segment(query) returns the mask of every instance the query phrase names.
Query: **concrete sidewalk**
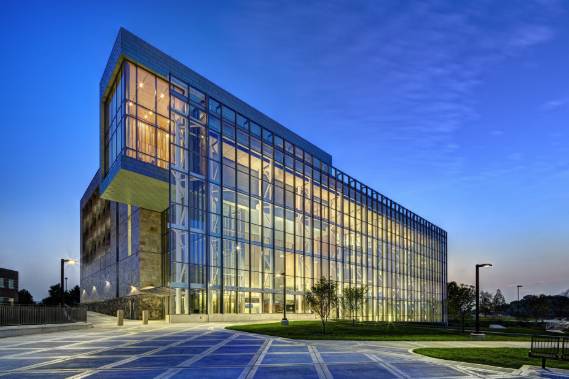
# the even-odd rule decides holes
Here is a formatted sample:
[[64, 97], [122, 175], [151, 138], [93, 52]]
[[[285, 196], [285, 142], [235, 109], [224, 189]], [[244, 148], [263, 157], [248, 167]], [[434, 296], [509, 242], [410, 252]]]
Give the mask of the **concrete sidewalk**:
[[116, 326], [115, 317], [92, 317], [95, 327], [85, 330], [49, 334], [38, 338], [34, 336], [10, 338], [2, 341], [0, 348], [0, 378], [73, 377], [77, 379], [86, 377], [101, 378], [176, 378], [265, 379], [300, 378], [311, 379], [444, 378], [448, 379], [479, 378], [569, 378], [569, 370], [542, 370], [537, 367], [525, 367], [518, 370], [434, 359], [411, 353], [411, 349], [424, 346], [441, 347], [502, 346], [523, 347], [528, 344], [524, 342], [479, 341], [435, 342], [383, 341], [302, 341], [224, 330], [224, 323], [188, 324], [184, 325], [159, 322], [144, 325], [139, 321], [129, 321], [122, 327]]

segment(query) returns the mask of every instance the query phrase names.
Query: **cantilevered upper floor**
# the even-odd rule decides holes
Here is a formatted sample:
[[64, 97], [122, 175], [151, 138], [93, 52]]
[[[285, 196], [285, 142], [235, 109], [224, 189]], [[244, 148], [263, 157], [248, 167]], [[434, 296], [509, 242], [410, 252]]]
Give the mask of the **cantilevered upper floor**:
[[100, 83], [100, 101], [101, 105], [100, 124], [100, 162], [102, 174], [101, 194], [103, 198], [139, 206], [158, 211], [166, 209], [168, 205], [168, 180], [170, 107], [184, 107], [175, 95], [191, 97], [199, 105], [192, 109], [181, 110], [201, 119], [211, 128], [222, 128], [226, 124], [230, 125], [243, 124], [259, 133], [259, 141], [273, 137], [282, 144], [288, 142], [315, 160], [330, 167], [332, 156], [267, 116], [128, 31], [121, 27]]

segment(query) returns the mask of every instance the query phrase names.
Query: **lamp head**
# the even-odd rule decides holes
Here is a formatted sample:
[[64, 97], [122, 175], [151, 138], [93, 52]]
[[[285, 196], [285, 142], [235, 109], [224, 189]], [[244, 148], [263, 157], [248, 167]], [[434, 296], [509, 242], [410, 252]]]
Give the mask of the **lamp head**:
[[490, 263], [485, 263], [481, 264], [477, 264], [476, 267], [490, 267], [494, 266]]

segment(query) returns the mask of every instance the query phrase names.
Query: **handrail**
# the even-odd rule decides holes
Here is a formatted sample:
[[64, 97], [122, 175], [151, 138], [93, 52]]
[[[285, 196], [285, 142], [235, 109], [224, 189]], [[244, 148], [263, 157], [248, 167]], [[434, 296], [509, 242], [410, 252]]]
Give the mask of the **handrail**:
[[27, 325], [55, 324], [62, 323], [87, 322], [87, 313], [85, 308], [79, 307], [44, 306], [38, 305], [0, 305], [0, 326]]

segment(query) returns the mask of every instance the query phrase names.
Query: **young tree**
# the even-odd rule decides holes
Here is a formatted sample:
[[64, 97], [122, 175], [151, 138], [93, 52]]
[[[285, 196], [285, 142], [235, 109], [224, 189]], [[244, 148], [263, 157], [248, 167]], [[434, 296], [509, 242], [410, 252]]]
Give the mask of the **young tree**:
[[305, 299], [311, 310], [319, 316], [321, 320], [323, 335], [326, 331], [326, 324], [330, 316], [331, 310], [336, 307], [338, 303], [337, 291], [337, 286], [336, 282], [322, 277], [311, 289], [312, 290], [305, 294]]
[[31, 305], [35, 304], [32, 294], [27, 290], [26, 289], [22, 289], [18, 291], [18, 304], [25, 305]]
[[447, 287], [448, 305], [448, 311], [455, 319], [460, 318], [461, 320], [461, 328], [464, 333], [464, 323], [466, 315], [471, 313], [475, 302], [476, 296], [475, 291], [473, 286], [461, 284], [459, 285], [455, 282], [450, 282]]
[[549, 309], [548, 304], [547, 297], [543, 294], [538, 296], [534, 295], [526, 295], [523, 300], [527, 305], [530, 314], [535, 320], [537, 322], [542, 319], [546, 317]]
[[492, 296], [489, 292], [485, 291], [482, 291], [480, 295], [480, 311], [482, 314], [486, 316], [493, 311], [493, 300]]
[[[56, 284], [51, 286], [48, 292], [49, 296], [43, 299], [41, 303], [44, 305], [51, 306], [60, 305], [60, 284]], [[69, 306], [77, 306], [80, 302], [80, 289], [77, 285], [70, 290], [64, 292], [64, 303]]]
[[56, 284], [49, 287], [51, 288], [48, 291], [49, 296], [43, 299], [42, 301], [42, 305], [53, 306], [60, 304], [60, 284]]
[[355, 321], [359, 312], [363, 306], [365, 296], [368, 290], [367, 285], [362, 287], [349, 287], [344, 289], [342, 300], [342, 305], [344, 310], [348, 312], [349, 316], [352, 320], [352, 325], [355, 325]]
[[495, 294], [492, 300], [494, 312], [502, 312], [504, 309], [506, 305], [506, 301], [500, 289], [497, 289]]

